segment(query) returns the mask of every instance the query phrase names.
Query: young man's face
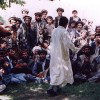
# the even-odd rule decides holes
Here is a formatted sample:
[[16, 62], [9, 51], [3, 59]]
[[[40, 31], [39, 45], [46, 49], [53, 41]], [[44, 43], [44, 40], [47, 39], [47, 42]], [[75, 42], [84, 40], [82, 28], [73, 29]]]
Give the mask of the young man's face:
[[71, 23], [71, 27], [74, 28], [75, 27], [75, 23]]
[[96, 33], [100, 33], [100, 27], [97, 27], [96, 32]]
[[95, 38], [94, 34], [93, 36], [92, 34], [90, 37], [91, 40], [94, 40]]
[[95, 39], [96, 42], [99, 46], [100, 44], [100, 36], [96, 36]]
[[47, 59], [46, 58], [46, 54], [41, 53], [39, 56], [41, 60]]
[[22, 57], [25, 58], [29, 57], [28, 56], [27, 52], [23, 52], [25, 53], [22, 53]]
[[16, 25], [16, 21], [15, 20], [11, 20], [10, 24], [13, 26], [14, 25]]
[[80, 30], [83, 28], [82, 24], [79, 23], [77, 26], [77, 29]]
[[7, 47], [7, 43], [5, 42], [1, 44], [1, 48], [6, 48]]
[[15, 51], [13, 50], [12, 49], [9, 53], [10, 56], [14, 56], [15, 55]]
[[29, 18], [27, 18], [24, 20], [26, 24], [30, 24], [31, 23], [31, 19]]
[[63, 12], [59, 10], [57, 13], [58, 13], [58, 16], [62, 16]]
[[77, 17], [78, 13], [76, 12], [71, 13], [73, 14], [73, 17]]
[[47, 13], [43, 13], [42, 16], [43, 19], [46, 19], [47, 17]]
[[48, 24], [52, 24], [53, 21], [49, 18], [48, 17], [47, 22]]
[[16, 27], [19, 28], [20, 26], [20, 22], [18, 20], [16, 23]]
[[88, 56], [90, 55], [90, 49], [89, 48], [85, 48], [84, 50], [84, 54]]
[[85, 48], [84, 51], [86, 53], [90, 52], [90, 49], [89, 48]]

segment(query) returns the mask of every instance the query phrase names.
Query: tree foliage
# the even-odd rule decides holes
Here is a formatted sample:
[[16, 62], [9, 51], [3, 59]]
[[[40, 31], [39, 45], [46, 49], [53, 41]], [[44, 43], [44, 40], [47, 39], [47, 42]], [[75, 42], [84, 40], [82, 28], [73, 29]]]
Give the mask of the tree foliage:
[[22, 0], [0, 0], [0, 8], [5, 9], [8, 7], [12, 7], [11, 6], [12, 3], [18, 4], [22, 6], [26, 3]]
[[[8, 7], [11, 7], [12, 2], [13, 3], [18, 4], [22, 6], [26, 3], [25, 2], [24, 0], [0, 0], [0, 8], [5, 9]], [[48, 0], [51, 1], [56, 1], [54, 0]], [[60, 1], [61, 0], [59, 0], [59, 1]]]

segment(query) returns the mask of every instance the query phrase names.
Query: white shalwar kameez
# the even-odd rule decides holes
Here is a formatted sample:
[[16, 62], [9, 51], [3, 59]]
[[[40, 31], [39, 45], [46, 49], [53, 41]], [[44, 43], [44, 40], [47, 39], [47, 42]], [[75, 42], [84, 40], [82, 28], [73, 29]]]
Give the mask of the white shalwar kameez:
[[50, 69], [50, 84], [55, 86], [59, 85], [60, 86], [64, 86], [68, 83], [72, 84], [74, 81], [73, 77], [73, 73], [71, 64], [69, 56], [69, 49], [70, 49], [75, 52], [77, 51], [77, 49], [68, 37], [68, 33], [66, 29], [64, 27], [60, 26], [59, 25], [57, 29], [56, 27], [53, 31], [52, 36], [51, 51], [50, 50], [51, 54]]

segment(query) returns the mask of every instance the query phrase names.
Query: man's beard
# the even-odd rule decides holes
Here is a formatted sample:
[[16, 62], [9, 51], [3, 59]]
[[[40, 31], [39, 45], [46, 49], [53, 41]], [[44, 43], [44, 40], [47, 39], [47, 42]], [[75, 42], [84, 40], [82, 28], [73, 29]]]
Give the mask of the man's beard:
[[89, 51], [88, 53], [83, 53], [88, 57], [90, 57], [91, 53]]
[[41, 19], [36, 19], [37, 22], [41, 22]]

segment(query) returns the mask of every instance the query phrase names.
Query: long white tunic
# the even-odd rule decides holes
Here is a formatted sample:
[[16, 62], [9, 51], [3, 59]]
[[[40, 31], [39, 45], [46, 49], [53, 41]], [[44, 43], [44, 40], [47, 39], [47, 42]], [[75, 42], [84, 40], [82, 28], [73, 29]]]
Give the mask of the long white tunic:
[[50, 69], [50, 80], [51, 78], [50, 84], [53, 85], [57, 85], [64, 86], [68, 83], [72, 84], [74, 82], [72, 69], [70, 60], [69, 55], [69, 49], [71, 49], [73, 51], [77, 51], [77, 50], [74, 45], [68, 37], [68, 33], [64, 27], [60, 26], [59, 25], [57, 29], [56, 27], [53, 31], [52, 36], [51, 50], [51, 54]]

